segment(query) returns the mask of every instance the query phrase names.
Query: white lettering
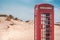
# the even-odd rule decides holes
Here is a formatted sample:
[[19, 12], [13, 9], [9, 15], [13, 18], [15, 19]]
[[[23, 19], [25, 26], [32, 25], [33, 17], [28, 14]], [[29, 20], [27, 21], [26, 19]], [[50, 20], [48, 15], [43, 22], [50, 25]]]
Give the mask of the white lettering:
[[52, 7], [40, 7], [40, 9], [52, 9]]

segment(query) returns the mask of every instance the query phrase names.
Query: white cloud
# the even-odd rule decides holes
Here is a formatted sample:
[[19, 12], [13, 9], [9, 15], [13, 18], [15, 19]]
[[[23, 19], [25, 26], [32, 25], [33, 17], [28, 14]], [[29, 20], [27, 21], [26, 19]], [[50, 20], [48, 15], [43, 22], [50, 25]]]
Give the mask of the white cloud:
[[55, 8], [54, 13], [55, 11], [55, 22], [60, 22], [60, 9], [59, 8]]
[[15, 16], [16, 17], [20, 18], [24, 20], [29, 20], [29, 19], [33, 20], [34, 15], [33, 8], [25, 6], [19, 5], [21, 6], [18, 5], [16, 6], [4, 6], [2, 10], [1, 9], [0, 13], [9, 14], [11, 14]]

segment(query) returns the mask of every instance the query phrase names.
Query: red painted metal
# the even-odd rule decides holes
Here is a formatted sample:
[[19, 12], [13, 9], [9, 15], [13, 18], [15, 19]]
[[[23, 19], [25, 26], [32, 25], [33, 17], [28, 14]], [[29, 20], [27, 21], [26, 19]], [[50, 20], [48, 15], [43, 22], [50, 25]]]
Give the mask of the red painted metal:
[[[34, 29], [35, 31], [34, 31], [35, 33], [34, 33], [35, 37], [34, 37], [34, 40], [54, 40], [54, 6], [50, 4], [37, 4], [34, 9], [34, 13], [36, 14], [34, 16], [36, 17], [34, 18], [35, 19], [34, 21], [36, 22], [34, 23], [34, 28], [36, 28]], [[47, 23], [47, 20], [42, 20], [42, 18], [46, 17], [46, 18], [49, 17], [49, 20], [48, 21], [50, 21], [50, 24], [48, 24], [48, 27], [49, 27], [49, 25], [50, 25], [50, 29], [51, 31], [49, 32], [50, 34], [49, 34], [50, 36], [49, 37], [51, 38], [49, 39], [48, 36], [46, 36], [46, 34], [48, 34], [46, 30], [49, 30], [48, 28], [45, 29], [43, 28], [43, 25], [45, 26], [46, 24], [41, 23], [44, 21], [45, 23]], [[42, 15], [47, 15], [47, 14], [51, 16], [42, 16]], [[44, 34], [44, 32], [43, 31], [45, 31], [46, 34]], [[44, 36], [45, 35], [45, 37]], [[43, 35], [44, 34], [44, 35]]]

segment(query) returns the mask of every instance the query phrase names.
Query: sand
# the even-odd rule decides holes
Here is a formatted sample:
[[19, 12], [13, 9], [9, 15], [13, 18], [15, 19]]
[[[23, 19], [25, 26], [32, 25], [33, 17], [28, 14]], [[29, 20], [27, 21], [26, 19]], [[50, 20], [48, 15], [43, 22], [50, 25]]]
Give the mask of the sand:
[[[12, 20], [6, 20], [6, 17], [0, 17], [0, 40], [34, 40], [34, 22], [32, 21], [26, 22], [18, 20], [10, 19]], [[54, 39], [56, 40], [60, 40], [60, 26], [56, 25], [54, 27], [55, 32], [54, 30], [54, 34], [55, 36]]]

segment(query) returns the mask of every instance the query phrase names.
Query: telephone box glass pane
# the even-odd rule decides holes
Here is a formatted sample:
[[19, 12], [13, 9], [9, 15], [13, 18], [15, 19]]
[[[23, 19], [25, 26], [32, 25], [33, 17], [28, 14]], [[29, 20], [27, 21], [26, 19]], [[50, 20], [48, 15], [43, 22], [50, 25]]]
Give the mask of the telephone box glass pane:
[[50, 23], [51, 25], [50, 18], [51, 20], [50, 15], [50, 13], [44, 13], [42, 14], [41, 15], [41, 21], [42, 27], [43, 27], [41, 31], [42, 33], [41, 32], [42, 36], [42, 40], [51, 40], [50, 36], [51, 34]]

